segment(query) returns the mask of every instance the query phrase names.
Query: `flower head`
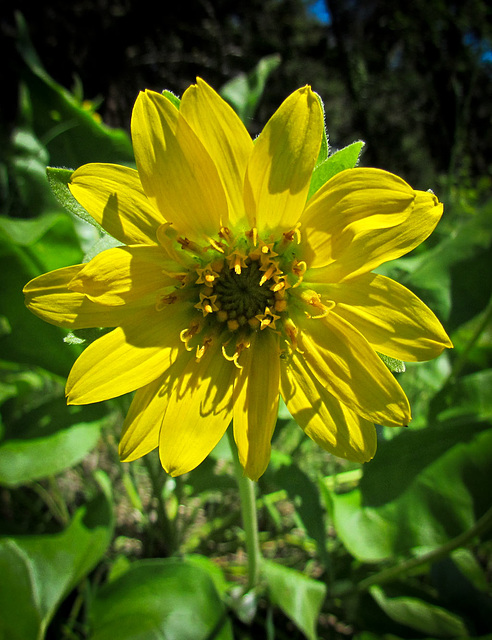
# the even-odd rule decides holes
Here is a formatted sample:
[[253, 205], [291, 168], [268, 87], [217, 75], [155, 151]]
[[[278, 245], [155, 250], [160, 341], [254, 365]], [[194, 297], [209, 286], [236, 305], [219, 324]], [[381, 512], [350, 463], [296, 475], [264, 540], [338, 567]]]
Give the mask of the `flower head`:
[[107, 164], [87, 164], [74, 171], [69, 186], [74, 197], [122, 246], [103, 251], [87, 263], [60, 269], [34, 279], [24, 287], [28, 308], [48, 322], [68, 328], [115, 327], [87, 347], [76, 361], [67, 382], [68, 403], [81, 404], [100, 401], [136, 391], [124, 425], [120, 448], [121, 459], [131, 461], [158, 447], [162, 466], [174, 476], [195, 468], [219, 441], [232, 420], [240, 460], [248, 476], [256, 480], [267, 468], [280, 393], [292, 415], [308, 436], [334, 455], [361, 462], [372, 459], [376, 448], [375, 424], [405, 426], [411, 418], [407, 397], [377, 353], [408, 361], [432, 359], [451, 344], [435, 315], [409, 290], [371, 270], [414, 249], [434, 230], [443, 208], [432, 193], [415, 191], [398, 176], [376, 169], [355, 168], [338, 173], [308, 199], [308, 190], [319, 152], [324, 124], [320, 102], [308, 86], [287, 97], [254, 143], [238, 116], [202, 79], [185, 91], [179, 109], [163, 95], [149, 91], [139, 94], [133, 112], [132, 133], [137, 169]]

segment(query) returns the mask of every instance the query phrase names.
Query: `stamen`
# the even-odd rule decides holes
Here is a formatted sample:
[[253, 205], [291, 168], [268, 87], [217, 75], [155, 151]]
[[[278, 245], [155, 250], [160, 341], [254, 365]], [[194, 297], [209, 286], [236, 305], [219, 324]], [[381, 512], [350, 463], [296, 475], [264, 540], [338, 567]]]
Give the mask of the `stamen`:
[[200, 295], [200, 300], [194, 307], [202, 311], [204, 316], [214, 312], [214, 311], [218, 311], [219, 307], [216, 305], [217, 295], [208, 295], [200, 292], [199, 297]]
[[255, 316], [260, 322], [260, 331], [268, 327], [275, 329], [275, 322], [281, 317], [277, 315], [267, 306], [263, 314], [259, 314]]
[[199, 362], [205, 353], [208, 348], [212, 345], [213, 341], [212, 337], [207, 337], [204, 341], [203, 345], [201, 347], [197, 345], [196, 352], [196, 362]]
[[243, 251], [239, 249], [234, 249], [227, 257], [229, 264], [230, 268], [234, 270], [237, 275], [241, 275], [241, 269], [247, 267], [246, 258], [247, 257]]
[[171, 293], [164, 296], [159, 296], [157, 301], [155, 307], [157, 311], [161, 311], [164, 307], [168, 305], [173, 304], [177, 301], [178, 297], [175, 293]]
[[312, 290], [307, 290], [302, 292], [301, 297], [306, 303], [316, 308], [321, 310], [321, 314], [312, 315], [306, 311], [305, 313], [308, 319], [320, 319], [326, 317], [329, 313], [336, 303], [334, 301], [330, 301], [326, 304], [321, 303], [321, 298], [319, 294]]
[[200, 322], [194, 320], [187, 329], [183, 329], [180, 333], [180, 339], [185, 345], [186, 351], [193, 351], [193, 348], [189, 347], [189, 343], [194, 336], [200, 333], [202, 326]]
[[211, 265], [207, 265], [206, 267], [202, 268], [196, 268], [196, 273], [199, 274], [195, 284], [205, 284], [209, 286], [212, 286], [215, 280], [219, 277], [219, 273], [214, 270]]
[[296, 259], [292, 267], [292, 272], [299, 280], [293, 285], [293, 288], [299, 286], [302, 282], [305, 273], [307, 269], [307, 265], [305, 261], [299, 261]]
[[298, 222], [294, 228], [287, 232], [283, 233], [283, 239], [281, 244], [281, 248], [285, 248], [287, 246], [296, 238], [298, 244], [301, 242], [300, 225]]
[[282, 273], [278, 266], [279, 265], [278, 261], [270, 261], [269, 258], [267, 262], [266, 259], [264, 263], [260, 268], [260, 271], [265, 271], [264, 275], [261, 278], [259, 284], [261, 286], [274, 275], [279, 275]]
[[197, 255], [202, 256], [203, 249], [199, 245], [185, 237], [178, 237], [177, 240], [178, 244], [180, 244], [183, 250], [185, 250]]
[[228, 227], [222, 227], [219, 232], [219, 237], [224, 238], [229, 245], [234, 241], [234, 237], [231, 231]]
[[286, 334], [291, 343], [294, 350], [297, 350], [298, 346], [297, 341], [298, 329], [290, 318], [287, 318], [283, 326]]
[[246, 237], [253, 242], [253, 246], [257, 247], [258, 237], [258, 231], [256, 227], [254, 227], [250, 230], [245, 232]]

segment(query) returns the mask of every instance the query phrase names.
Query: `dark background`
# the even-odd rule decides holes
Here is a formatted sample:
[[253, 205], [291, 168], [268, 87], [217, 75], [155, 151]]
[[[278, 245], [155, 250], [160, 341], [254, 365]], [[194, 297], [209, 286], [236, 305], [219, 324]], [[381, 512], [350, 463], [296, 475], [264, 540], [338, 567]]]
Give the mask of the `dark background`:
[[486, 0], [414, 0], [406, 4], [384, 0], [327, 0], [328, 21], [319, 19], [302, 0], [251, 0], [245, 3], [232, 0], [182, 0], [175, 2], [148, 0], [55, 0], [45, 3], [28, 0], [2, 2], [3, 122], [15, 122], [19, 78], [22, 64], [16, 53], [17, 30], [14, 15], [19, 10], [26, 20], [33, 44], [45, 68], [56, 81], [70, 89], [78, 77], [87, 99], [102, 101], [98, 110], [107, 124], [128, 130], [132, 106], [139, 89], [169, 89], [179, 94], [200, 75], [217, 89], [240, 72], [249, 72], [262, 56], [279, 53], [283, 62], [270, 78], [254, 122], [247, 123], [252, 133], [256, 133], [287, 94], [303, 84], [310, 83], [325, 101], [327, 126], [333, 147], [337, 148], [361, 138], [367, 142], [362, 164], [381, 167], [402, 175], [417, 188], [435, 187], [439, 180], [472, 181], [490, 173], [492, 73], [492, 8]]

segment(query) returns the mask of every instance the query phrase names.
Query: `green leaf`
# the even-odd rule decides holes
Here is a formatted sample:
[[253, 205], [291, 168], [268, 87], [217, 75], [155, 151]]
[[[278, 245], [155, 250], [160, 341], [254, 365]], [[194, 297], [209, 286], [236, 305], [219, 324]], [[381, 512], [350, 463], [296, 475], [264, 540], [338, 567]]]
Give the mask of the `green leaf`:
[[77, 511], [71, 523], [63, 532], [55, 534], [6, 538], [0, 539], [0, 573], [2, 577], [0, 584], [0, 637], [11, 640], [42, 639], [49, 623], [61, 601], [94, 567], [106, 551], [112, 537], [112, 508], [106, 495], [102, 493], [93, 502]]
[[331, 155], [323, 162], [316, 167], [313, 173], [308, 194], [308, 199], [332, 177], [338, 173], [346, 169], [353, 168], [357, 165], [361, 151], [364, 145], [363, 141], [357, 141], [344, 148], [337, 151]]
[[492, 430], [484, 428], [484, 424], [472, 424], [466, 426], [435, 427], [413, 432], [408, 430], [389, 442], [383, 443], [374, 461], [366, 465], [364, 475], [359, 488], [340, 495], [330, 493], [331, 513], [338, 536], [349, 552], [360, 561], [376, 562], [411, 553], [417, 547], [437, 548], [472, 527], [476, 521], [490, 507], [489, 479], [492, 472]]
[[172, 92], [168, 90], [164, 90], [162, 93], [179, 111], [181, 99]]
[[[27, 127], [21, 127], [14, 130], [9, 141], [9, 148], [5, 157], [8, 168], [9, 178], [8, 188], [10, 192], [8, 200], [11, 204], [12, 213], [18, 217], [22, 214], [28, 217], [37, 216], [57, 209], [56, 202], [47, 186], [45, 170], [48, 159], [48, 153], [34, 133]], [[7, 209], [7, 213], [11, 212]]]
[[379, 605], [391, 619], [398, 623], [425, 634], [430, 634], [438, 638], [467, 637], [467, 629], [462, 619], [458, 616], [437, 605], [426, 602], [417, 598], [406, 596], [389, 597], [380, 586], [373, 586], [369, 591]]
[[402, 373], [406, 371], [406, 367], [404, 362], [395, 358], [390, 357], [380, 353], [378, 355], [388, 368], [391, 371], [395, 373]]
[[204, 570], [191, 564], [174, 559], [136, 561], [125, 573], [104, 586], [96, 593], [90, 614], [92, 626], [91, 640], [155, 640], [162, 638], [169, 640], [205, 640], [211, 638], [218, 640], [232, 640], [232, 632], [225, 608], [218, 595], [211, 578]]
[[325, 109], [323, 101], [319, 94], [315, 93], [323, 113], [323, 121], [324, 125], [323, 128], [321, 144], [316, 165], [317, 166], [326, 161], [329, 153], [329, 147], [328, 136], [326, 128]]
[[266, 580], [268, 592], [271, 602], [279, 607], [289, 619], [293, 621], [309, 640], [316, 640], [317, 636], [316, 629], [319, 615], [326, 593], [326, 587], [323, 583], [308, 577], [294, 569], [288, 568], [271, 561], [263, 560], [261, 567], [262, 577]]
[[[34, 419], [29, 423], [29, 434], [20, 433], [14, 438], [6, 439], [0, 442], [0, 483], [9, 486], [18, 486], [40, 478], [56, 474], [79, 463], [97, 444], [105, 418], [100, 417], [101, 411], [79, 410], [73, 411], [71, 407], [67, 407], [63, 399], [48, 403], [41, 408], [25, 416], [25, 420]], [[50, 429], [46, 429], [46, 424], [50, 424]]]
[[261, 59], [253, 70], [248, 74], [240, 74], [231, 80], [222, 87], [219, 92], [224, 99], [229, 102], [244, 123], [246, 123], [253, 118], [255, 112], [264, 90], [266, 82], [271, 73], [279, 66], [281, 60], [279, 55], [275, 54]]
[[64, 209], [88, 223], [92, 225], [103, 234], [107, 233], [104, 230], [94, 219], [78, 202], [72, 194], [68, 186], [71, 180], [73, 170], [50, 167], [46, 167], [46, 174], [52, 191], [58, 201]]

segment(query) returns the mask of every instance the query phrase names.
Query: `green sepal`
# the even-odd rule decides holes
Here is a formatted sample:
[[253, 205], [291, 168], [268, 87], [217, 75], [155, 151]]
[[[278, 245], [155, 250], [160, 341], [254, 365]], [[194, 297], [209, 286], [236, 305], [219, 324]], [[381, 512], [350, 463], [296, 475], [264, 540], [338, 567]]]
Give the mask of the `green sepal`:
[[390, 357], [380, 353], [378, 355], [385, 365], [394, 373], [402, 373], [406, 371], [406, 367], [404, 362], [398, 359]]
[[322, 98], [315, 91], [315, 95], [320, 105], [322, 111], [323, 117], [323, 126], [322, 139], [320, 149], [316, 163], [315, 167], [317, 167], [327, 160], [329, 152], [329, 147], [328, 134], [326, 128], [326, 120], [324, 104]]
[[164, 97], [166, 97], [179, 111], [180, 105], [180, 98], [174, 94], [174, 93], [169, 90], [165, 90], [161, 92]]
[[85, 209], [79, 204], [70, 191], [68, 185], [70, 181], [74, 170], [58, 168], [47, 167], [46, 171], [49, 184], [53, 193], [60, 204], [69, 212], [95, 227], [103, 234], [107, 234], [104, 230]]
[[349, 168], [353, 168], [357, 165], [361, 151], [365, 143], [362, 141], [357, 141], [337, 151], [328, 157], [322, 162], [316, 166], [312, 176], [308, 195], [308, 199], [317, 191], [331, 178], [338, 173]]

